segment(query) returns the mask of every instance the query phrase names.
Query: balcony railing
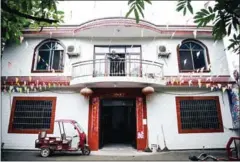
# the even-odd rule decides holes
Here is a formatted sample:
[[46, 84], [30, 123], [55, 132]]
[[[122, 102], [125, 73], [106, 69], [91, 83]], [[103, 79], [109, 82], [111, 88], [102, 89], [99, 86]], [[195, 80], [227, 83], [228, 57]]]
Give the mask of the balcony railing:
[[145, 77], [154, 79], [157, 78], [162, 78], [163, 76], [163, 64], [156, 62], [147, 60], [135, 59], [120, 59], [116, 60], [102, 59], [96, 59], [94, 60], [90, 60], [78, 62], [72, 64], [72, 78], [87, 77], [87, 76], [98, 77], [117, 77], [115, 76], [122, 77], [126, 76], [129, 77]]

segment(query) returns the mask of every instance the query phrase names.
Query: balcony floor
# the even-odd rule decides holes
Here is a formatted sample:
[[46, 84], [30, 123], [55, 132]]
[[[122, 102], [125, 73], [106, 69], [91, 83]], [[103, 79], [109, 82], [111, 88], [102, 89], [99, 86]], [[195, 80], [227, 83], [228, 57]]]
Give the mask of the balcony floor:
[[153, 78], [139, 77], [131, 77], [125, 76], [117, 77], [119, 76], [109, 77], [92, 77], [88, 76], [90, 77], [80, 77], [72, 79], [70, 83], [70, 86], [75, 87], [82, 87], [86, 86], [96, 88], [105, 88], [120, 87], [124, 87], [128, 88], [132, 87], [136, 88], [139, 87], [143, 87], [147, 85], [152, 85], [156, 87], [162, 87], [166, 85], [165, 81], [160, 78], [152, 79]]

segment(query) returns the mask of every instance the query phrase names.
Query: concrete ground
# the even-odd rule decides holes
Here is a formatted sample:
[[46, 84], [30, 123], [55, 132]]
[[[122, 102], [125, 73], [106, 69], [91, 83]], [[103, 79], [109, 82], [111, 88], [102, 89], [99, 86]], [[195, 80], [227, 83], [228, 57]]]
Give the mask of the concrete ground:
[[[190, 156], [188, 155], [198, 155], [203, 152], [202, 150], [188, 151], [177, 151], [161, 152], [149, 153], [143, 152], [133, 153], [132, 155], [128, 154], [124, 155], [124, 153], [121, 154], [121, 151], [115, 152], [108, 151], [109, 155], [100, 152], [93, 152], [88, 156], [84, 156], [80, 154], [82, 153], [56, 153], [46, 158], [41, 157], [39, 151], [20, 151], [6, 150], [2, 150], [2, 161], [45, 161], [43, 160], [50, 161], [87, 161], [91, 160], [96, 161], [103, 161], [107, 160], [114, 161], [126, 161], [133, 160], [133, 161], [137, 160], [141, 161], [156, 160], [173, 161], [177, 160], [184, 161], [189, 161], [188, 157]], [[204, 152], [216, 157], [226, 158], [226, 151], [221, 150], [216, 151], [212, 151], [206, 150]]]

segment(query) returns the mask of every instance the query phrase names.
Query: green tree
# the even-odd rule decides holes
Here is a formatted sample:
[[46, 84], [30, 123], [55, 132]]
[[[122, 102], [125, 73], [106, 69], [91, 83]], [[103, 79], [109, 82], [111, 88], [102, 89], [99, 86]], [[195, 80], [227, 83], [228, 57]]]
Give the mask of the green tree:
[[21, 38], [23, 29], [28, 27], [33, 28], [40, 28], [40, 32], [45, 26], [56, 26], [63, 21], [64, 16], [64, 12], [62, 11], [58, 11], [57, 8], [57, 1], [55, 0], [2, 0], [1, 3], [1, 31], [2, 51], [2, 53], [5, 45], [10, 42], [15, 42], [20, 43]]
[[[240, 0], [215, 0], [215, 4], [214, 7], [204, 7], [199, 11], [195, 13], [194, 17], [194, 21], [197, 25], [199, 27], [204, 27], [210, 23], [213, 22], [213, 26], [212, 33], [214, 40], [220, 40], [227, 36], [233, 35], [231, 40], [230, 38], [230, 40], [231, 44], [227, 47], [227, 49], [237, 53], [238, 55], [240, 52]], [[127, 4], [131, 7], [126, 15], [127, 18], [134, 10], [135, 19], [138, 24], [141, 15], [144, 19], [144, 4], [146, 3], [151, 4], [151, 0], [129, 0]], [[179, 12], [183, 12], [184, 17], [185, 16], [188, 10], [192, 15], [194, 10], [191, 4], [192, 0], [178, 0], [178, 2], [176, 10]]]

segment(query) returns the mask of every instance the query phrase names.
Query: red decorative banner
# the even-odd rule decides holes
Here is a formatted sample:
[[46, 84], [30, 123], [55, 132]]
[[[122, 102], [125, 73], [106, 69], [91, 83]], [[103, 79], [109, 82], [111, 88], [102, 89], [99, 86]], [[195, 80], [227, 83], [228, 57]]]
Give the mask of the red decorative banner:
[[143, 110], [143, 98], [141, 97], [137, 97], [136, 100], [136, 112], [137, 128], [137, 149], [139, 150], [143, 150], [145, 147], [145, 139], [146, 135], [145, 134], [143, 121], [144, 117]]
[[88, 136], [89, 140], [88, 142], [91, 149], [92, 150], [98, 150], [99, 146], [99, 97], [94, 97], [91, 102], [92, 102], [90, 107], [89, 116], [90, 123], [89, 127], [89, 131]]

